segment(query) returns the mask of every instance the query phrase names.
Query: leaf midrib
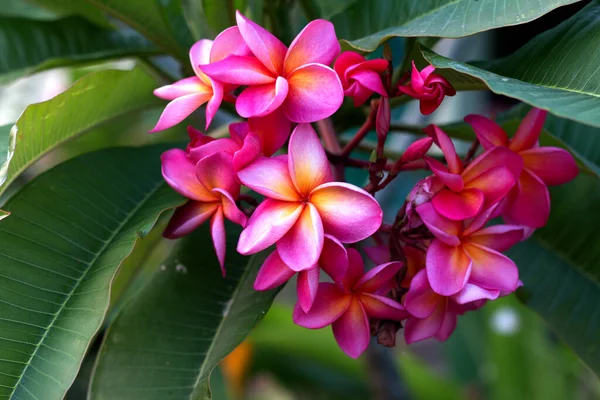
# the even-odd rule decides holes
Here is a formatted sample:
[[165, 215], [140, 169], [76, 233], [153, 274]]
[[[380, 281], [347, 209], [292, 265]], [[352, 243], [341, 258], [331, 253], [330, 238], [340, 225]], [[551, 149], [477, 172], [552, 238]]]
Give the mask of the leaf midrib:
[[[116, 236], [120, 234], [123, 228], [137, 213], [146, 203], [152, 197], [166, 184], [160, 179], [157, 183], [127, 215], [102, 246], [101, 248], [88, 265], [89, 266], [86, 270], [76, 281], [72, 289], [68, 294], [48, 326], [27, 363], [8, 398], [12, 399], [16, 390], [21, 384], [22, 379], [26, 374], [39, 349], [52, 329], [57, 319], [85, 277], [92, 269], [94, 265], [98, 260], [112, 244]], [[101, 325], [101, 323], [88, 341], [88, 346], [92, 339], [98, 331]], [[124, 257], [116, 268], [114, 274], [118, 271], [123, 261], [127, 257]], [[105, 307], [104, 314], [106, 313], [106, 309], [110, 300], [108, 295]], [[66, 391], [70, 386], [72, 382], [65, 388], [61, 388]], [[137, 234], [134, 244], [140, 236]], [[109, 290], [110, 293], [110, 285]]]

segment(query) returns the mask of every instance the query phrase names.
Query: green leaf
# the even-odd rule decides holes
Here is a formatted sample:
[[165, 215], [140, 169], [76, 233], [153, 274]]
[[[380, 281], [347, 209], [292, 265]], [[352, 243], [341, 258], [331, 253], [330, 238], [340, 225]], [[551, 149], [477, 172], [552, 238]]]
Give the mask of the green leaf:
[[227, 277], [223, 278], [212, 245], [208, 224], [204, 224], [192, 235], [182, 240], [181, 246], [155, 272], [149, 283], [124, 308], [110, 327], [99, 355], [91, 389], [91, 400], [118, 399], [209, 399], [208, 379], [213, 368], [246, 337], [250, 330], [266, 313], [277, 291], [261, 292], [253, 290], [253, 282], [264, 258], [261, 254], [250, 258], [239, 255], [234, 249], [241, 229], [231, 225], [227, 226], [228, 249], [226, 263]]
[[142, 56], [156, 54], [157, 50], [152, 44], [137, 34], [130, 32], [126, 34], [120, 31], [101, 28], [79, 17], [72, 17], [54, 21], [41, 21], [19, 18], [0, 17], [0, 37], [11, 37], [10, 42], [0, 42], [0, 84], [27, 74], [44, 70], [77, 63], [95, 61], [128, 56]]
[[425, 0], [405, 0], [399, 1], [377, 0], [356, 1], [342, 12], [332, 17], [338, 37], [356, 49], [367, 52], [373, 51], [382, 43], [394, 36], [411, 37], [421, 37], [428, 36], [457, 38], [504, 26], [522, 24], [537, 18], [558, 7], [576, 2], [580, 0]]
[[145, 36], [166, 52], [185, 62], [189, 60], [188, 52], [193, 42], [192, 36], [185, 23], [182, 8], [179, 0], [85, 0], [88, 2], [127, 24]]
[[[112, 26], [107, 19], [105, 14], [99, 8], [80, 0], [8, 0], [11, 1], [18, 2], [22, 4], [27, 4], [22, 8], [34, 9], [36, 12], [39, 8], [34, 5], [38, 5], [46, 9], [46, 13], [61, 17], [76, 15], [83, 17], [99, 26], [107, 28], [111, 28]], [[21, 15], [26, 18], [41, 19], [28, 12]], [[24, 3], [24, 1], [31, 3], [31, 4]]]
[[[11, 152], [9, 142], [10, 135], [10, 131], [13, 125], [8, 125], [0, 126], [0, 168], [4, 164], [8, 157]], [[2, 175], [1, 168], [0, 170], [0, 176]]]
[[66, 141], [73, 139], [107, 122], [126, 114], [161, 104], [161, 102], [152, 95], [152, 91], [157, 85], [154, 79], [138, 67], [130, 71], [121, 71], [109, 70], [88, 74], [64, 92], [48, 101], [28, 106], [20, 117], [11, 131], [11, 138], [14, 148], [9, 154], [8, 161], [0, 170], [0, 194], [23, 171], [44, 155]]
[[0, 350], [0, 396], [24, 400], [61, 400], [73, 381], [89, 343], [102, 324], [109, 302], [111, 281], [123, 260], [131, 251], [138, 238], [146, 235], [162, 212], [182, 203], [183, 199], [165, 184], [160, 171], [160, 155], [166, 146], [154, 146], [143, 148], [116, 148], [88, 154], [64, 163], [41, 175], [26, 186], [7, 203], [5, 209], [12, 214], [0, 223], [0, 338], [3, 344]]
[[524, 286], [518, 292], [519, 297], [531, 308], [542, 316], [550, 326], [596, 373], [600, 375], [600, 302], [600, 237], [597, 233], [597, 221], [600, 221], [600, 186], [597, 179], [582, 175], [571, 183], [551, 189], [552, 211], [547, 226], [539, 230], [527, 241], [519, 244], [509, 251], [508, 255], [517, 263]]
[[455, 61], [438, 55], [424, 48], [423, 54], [427, 61], [440, 69], [450, 69], [480, 80], [493, 92], [518, 99], [536, 107], [547, 110], [559, 116], [593, 126], [600, 127], [600, 72], [598, 68], [600, 61], [600, 54], [597, 50], [600, 45], [600, 0], [595, 0], [575, 15], [558, 26], [537, 36], [512, 55], [501, 60], [479, 64], [481, 67]]

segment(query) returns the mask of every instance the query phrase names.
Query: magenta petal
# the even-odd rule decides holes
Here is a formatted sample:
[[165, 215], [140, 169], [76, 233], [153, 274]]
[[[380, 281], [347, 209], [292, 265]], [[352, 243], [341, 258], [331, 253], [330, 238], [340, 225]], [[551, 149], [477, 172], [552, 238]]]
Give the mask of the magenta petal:
[[370, 329], [368, 317], [358, 299], [353, 298], [349, 307], [332, 325], [333, 333], [338, 344], [344, 353], [353, 358], [357, 358], [365, 351], [368, 346], [370, 338]]
[[318, 267], [315, 267], [310, 269], [301, 271], [298, 273], [297, 280], [297, 289], [298, 303], [304, 312], [308, 312], [312, 306], [318, 290], [319, 283], [320, 271]]
[[444, 165], [439, 161], [433, 158], [426, 156], [423, 157], [428, 164], [433, 173], [451, 190], [455, 192], [459, 192], [464, 189], [464, 184], [463, 179], [461, 175], [452, 173], [448, 171]]
[[535, 228], [539, 228], [544, 226], [548, 219], [550, 211], [550, 199], [548, 189], [544, 182], [536, 176], [524, 170], [521, 175], [517, 184], [519, 186], [509, 194], [512, 201], [507, 207], [504, 213], [511, 221], [520, 224]]
[[309, 200], [317, 209], [323, 222], [325, 232], [334, 236], [342, 243], [353, 243], [365, 239], [377, 231], [381, 225], [383, 213], [376, 199], [362, 189], [347, 183], [330, 182], [319, 186], [312, 191]]
[[560, 185], [570, 181], [576, 177], [579, 171], [576, 163], [572, 155], [567, 151], [563, 149], [552, 147], [533, 148], [519, 153], [523, 157], [525, 169], [534, 174], [538, 177], [547, 185]]
[[285, 115], [281, 107], [270, 114], [262, 117], [257, 117], [249, 118], [248, 123], [251, 131], [257, 134], [261, 140], [263, 148], [263, 152], [265, 156], [271, 156], [281, 148], [285, 143], [290, 135], [292, 128], [292, 123]]
[[347, 248], [348, 265], [346, 273], [341, 282], [343, 286], [347, 291], [351, 291], [354, 286], [359, 279], [363, 276], [364, 272], [364, 263], [362, 258], [360, 254], [357, 249], [351, 248]]
[[190, 115], [203, 104], [207, 102], [213, 95], [209, 93], [199, 93], [182, 96], [175, 99], [168, 103], [154, 128], [150, 132], [152, 133], [164, 130], [172, 127], [181, 122]]
[[373, 91], [363, 86], [359, 82], [354, 82], [349, 89], [344, 92], [345, 95], [353, 97], [353, 102], [355, 107], [358, 107], [366, 102], [373, 93]]
[[459, 304], [463, 304], [470, 303], [475, 301], [484, 300], [494, 300], [498, 298], [501, 292], [497, 290], [491, 290], [485, 289], [477, 285], [471, 283], [467, 283], [463, 289], [451, 297], [452, 300]]
[[449, 246], [438, 240], [433, 240], [427, 251], [426, 258], [426, 268], [428, 280], [433, 290], [437, 293], [443, 296], [450, 296], [460, 291], [465, 285], [471, 274], [472, 266], [471, 261], [461, 246], [455, 247]]
[[427, 227], [435, 237], [447, 244], [453, 246], [458, 246], [460, 243], [458, 236], [461, 232], [462, 228], [462, 222], [450, 220], [439, 214], [431, 203], [424, 203], [415, 208], [417, 212]]
[[519, 152], [523, 150], [529, 149], [535, 146], [541, 133], [548, 111], [535, 108], [532, 108], [521, 122], [514, 136], [511, 140], [509, 145], [510, 149], [516, 152]]
[[401, 162], [406, 163], [414, 161], [423, 158], [430, 148], [433, 142], [433, 139], [429, 137], [417, 140], [407, 147], [401, 157]]
[[500, 253], [473, 243], [464, 243], [464, 249], [472, 261], [472, 270], [469, 282], [486, 289], [510, 292], [516, 290], [519, 281], [517, 268], [513, 261]]
[[[243, 39], [238, 28], [234, 26], [226, 29], [219, 34], [215, 39], [210, 52], [210, 62], [216, 62], [221, 60], [230, 55], [249, 55], [250, 51]], [[208, 64], [208, 61], [201, 64]]]
[[412, 62], [411, 77], [411, 82], [410, 80], [411, 85], [415, 90], [416, 92], [420, 93], [423, 91], [425, 82], [423, 77], [422, 77], [415, 64], [413, 60]]
[[494, 225], [479, 230], [469, 235], [468, 241], [501, 252], [506, 251], [524, 238], [524, 229], [522, 226], [508, 225]]
[[392, 262], [380, 265], [370, 270], [359, 279], [354, 286], [354, 290], [363, 292], [372, 293], [376, 292], [381, 287], [387, 284], [400, 270], [404, 265], [400, 262]]
[[223, 87], [222, 83], [211, 79], [211, 82], [213, 95], [207, 103], [206, 108], [206, 120], [205, 129], [207, 130], [222, 102], [223, 98]]
[[435, 336], [441, 328], [444, 322], [447, 310], [447, 300], [445, 300], [440, 302], [433, 313], [428, 317], [423, 319], [419, 319], [415, 317], [412, 317], [407, 320], [404, 327], [404, 337], [407, 344], [410, 344], [430, 338]]
[[324, 241], [323, 226], [321, 220], [317, 211], [313, 205], [308, 203], [294, 225], [277, 243], [277, 249], [282, 260], [294, 271], [300, 271], [309, 269], [316, 265], [322, 250]]
[[443, 216], [451, 220], [460, 221], [468, 218], [472, 218], [480, 212], [484, 204], [484, 195], [482, 191], [477, 189], [464, 189], [459, 193], [455, 193], [449, 190], [443, 190], [439, 192], [432, 198], [431, 202], [436, 211]]
[[315, 188], [320, 185], [332, 181], [333, 178], [330, 165], [322, 145], [314, 130], [310, 124], [299, 124], [294, 130], [290, 137], [288, 156], [289, 160], [288, 164], [290, 175], [298, 192], [306, 196]]
[[369, 70], [359, 70], [361, 71], [356, 71], [351, 74], [351, 78], [358, 82], [364, 87], [383, 96], [387, 96], [387, 92], [384, 87], [382, 82], [381, 77], [377, 72]]
[[237, 25], [241, 35], [249, 48], [259, 61], [274, 74], [279, 75], [283, 68], [283, 64], [287, 49], [285, 45], [271, 33], [259, 25], [247, 18], [237, 11], [236, 16]]
[[505, 197], [515, 185], [516, 180], [510, 170], [505, 167], [496, 167], [488, 170], [465, 184], [466, 190], [476, 190], [483, 194], [485, 198], [484, 207], [488, 207], [497, 203]]
[[437, 333], [434, 336], [437, 340], [443, 342], [447, 340], [452, 334], [456, 327], [457, 321], [457, 317], [455, 313], [451, 312], [446, 312], [441, 326]]
[[384, 244], [385, 245], [380, 245], [368, 247], [363, 248], [363, 249], [367, 256], [373, 263], [377, 264], [382, 264], [387, 263], [391, 261], [391, 257], [390, 250], [388, 245]]
[[247, 217], [238, 207], [234, 199], [230, 193], [222, 189], [216, 188], [212, 192], [217, 193], [221, 196], [223, 213], [227, 219], [243, 227], [245, 226], [247, 221]]
[[271, 113], [282, 105], [288, 93], [288, 82], [282, 77], [278, 77], [275, 83], [248, 87], [238, 96], [236, 103], [236, 111], [244, 118], [264, 116]]
[[204, 75], [202, 71], [200, 71], [199, 66], [210, 62], [210, 55], [213, 44], [212, 40], [203, 39], [198, 41], [190, 48], [189, 55], [191, 65], [194, 71], [198, 77], [203, 77]]
[[453, 142], [445, 132], [437, 126], [432, 124], [426, 127], [424, 130], [434, 141], [441, 149], [447, 161], [449, 171], [454, 174], [459, 174], [462, 172], [463, 168], [462, 162], [456, 152]]
[[346, 72], [351, 66], [359, 64], [366, 61], [364, 57], [358, 53], [351, 51], [346, 51], [341, 53], [334, 63], [334, 69], [340, 78], [341, 81], [344, 88], [348, 88], [348, 82], [346, 76]]
[[508, 146], [508, 137], [504, 130], [497, 123], [481, 115], [471, 114], [464, 118], [465, 122], [471, 125], [480, 143], [485, 150], [498, 146]]
[[222, 60], [209, 64], [199, 66], [201, 71], [210, 77], [224, 83], [228, 83], [238, 85], [262, 85], [275, 82], [276, 78], [268, 69], [255, 58], [250, 56], [241, 56], [231, 55]]
[[336, 36], [334, 27], [331, 22], [321, 19], [310, 21], [305, 27], [296, 37], [290, 46], [285, 57], [284, 66], [284, 74], [287, 75], [300, 66], [311, 63], [317, 63], [329, 66], [338, 55], [341, 49], [340, 45]]
[[294, 323], [300, 326], [312, 329], [319, 329], [331, 324], [343, 314], [349, 307], [351, 300], [351, 296], [342, 292], [334, 283], [320, 283], [314, 300], [312, 306], [308, 312], [304, 312], [298, 303], [294, 309], [293, 318]]
[[263, 291], [273, 289], [288, 281], [295, 273], [283, 262], [276, 251], [273, 251], [266, 259], [260, 269], [255, 280], [254, 285], [255, 290]]
[[364, 310], [369, 318], [373, 318], [387, 320], [400, 321], [407, 318], [409, 315], [405, 309], [398, 303], [390, 298], [378, 295], [366, 293], [362, 293], [359, 297]]
[[175, 191], [188, 198], [194, 200], [207, 202], [218, 201], [218, 197], [211, 193], [198, 179], [196, 173], [196, 165], [188, 156], [185, 152], [179, 149], [172, 149], [165, 152], [161, 155], [162, 169], [162, 174], [165, 180]]
[[300, 201], [301, 198], [294, 186], [289, 173], [287, 156], [282, 156], [269, 158], [265, 157], [258, 158], [247, 167], [238, 172], [237, 176], [242, 183], [251, 189], [267, 197], [279, 200], [292, 201]]
[[[222, 189], [231, 194], [235, 199], [239, 194], [240, 186], [236, 179], [233, 168], [232, 161], [233, 157], [232, 154], [222, 152], [213, 154], [203, 158], [196, 163], [196, 175], [199, 181], [206, 189], [211, 190], [217, 188]], [[218, 198], [220, 196], [214, 196]]]
[[465, 170], [462, 175], [465, 185], [465, 186], [471, 181], [479, 177], [483, 174], [494, 168], [503, 167], [509, 169], [516, 180], [519, 176], [523, 168], [523, 160], [518, 154], [504, 147], [494, 147], [493, 149], [487, 150], [473, 161]]
[[413, 278], [411, 282], [409, 291], [406, 294], [403, 301], [406, 309], [410, 314], [418, 318], [426, 318], [433, 314], [442, 298], [432, 290], [427, 278], [427, 274], [425, 270], [420, 270]]
[[224, 266], [226, 250], [226, 235], [222, 209], [223, 208], [219, 207], [212, 217], [210, 221], [211, 237], [212, 235], [213, 244], [221, 269], [223, 276], [227, 275]]
[[174, 100], [180, 97], [193, 94], [199, 94], [203, 93], [210, 97], [210, 89], [205, 82], [201, 81], [197, 76], [182, 79], [169, 85], [163, 86], [154, 90], [154, 95], [165, 100]]
[[233, 168], [236, 173], [248, 166], [256, 160], [263, 155], [262, 152], [262, 142], [258, 136], [253, 132], [251, 132], [244, 137], [242, 148], [234, 153], [233, 158]]
[[257, 207], [241, 234], [237, 247], [237, 251], [243, 255], [252, 254], [263, 250], [272, 245], [280, 239], [294, 226], [304, 207], [302, 204], [298, 203], [281, 201], [270, 199], [266, 199]]
[[185, 204], [177, 209], [176, 210], [164, 232], [164, 236], [170, 239], [173, 239], [185, 236], [192, 232], [204, 222], [210, 218], [221, 205], [217, 202], [208, 203], [195, 201], [189, 201]]
[[324, 242], [322, 251], [319, 260], [319, 267], [325, 271], [336, 283], [342, 280], [346, 274], [348, 267], [348, 257], [347, 252], [343, 245], [334, 237], [330, 235], [324, 235]]
[[330, 68], [320, 64], [306, 64], [293, 71], [287, 78], [289, 86], [288, 96], [283, 105], [286, 116], [292, 121], [299, 123], [307, 123], [314, 122], [329, 117], [339, 109], [343, 101], [344, 95], [340, 80], [335, 72]]
[[195, 147], [190, 150], [190, 157], [193, 161], [197, 162], [206, 157], [216, 153], [227, 153], [232, 154], [240, 149], [240, 145], [234, 140], [230, 138], [220, 138]]

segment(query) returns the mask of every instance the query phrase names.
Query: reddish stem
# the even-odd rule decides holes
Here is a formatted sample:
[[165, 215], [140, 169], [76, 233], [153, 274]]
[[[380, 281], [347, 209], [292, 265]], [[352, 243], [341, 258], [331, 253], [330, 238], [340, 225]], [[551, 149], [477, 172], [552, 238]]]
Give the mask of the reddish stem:
[[346, 144], [342, 150], [341, 155], [346, 158], [360, 143], [369, 132], [369, 131], [373, 129], [375, 125], [375, 121], [378, 107], [379, 99], [372, 101], [369, 115], [363, 124], [359, 129], [353, 138]]

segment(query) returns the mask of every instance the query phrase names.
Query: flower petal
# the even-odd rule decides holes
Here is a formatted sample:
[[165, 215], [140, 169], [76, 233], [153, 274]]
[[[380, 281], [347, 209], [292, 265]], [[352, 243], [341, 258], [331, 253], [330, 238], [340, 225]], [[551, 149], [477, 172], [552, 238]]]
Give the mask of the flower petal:
[[225, 153], [233, 154], [240, 149], [240, 145], [236, 141], [231, 138], [220, 138], [195, 147], [190, 150], [190, 156], [193, 161], [197, 162], [206, 157], [213, 154], [222, 152]]
[[476, 158], [465, 170], [462, 175], [465, 185], [472, 180], [493, 168], [500, 167], [508, 168], [516, 179], [518, 178], [523, 168], [523, 160], [518, 154], [504, 147], [494, 147], [493, 149], [487, 150]]
[[508, 225], [494, 225], [482, 229], [469, 235], [468, 241], [500, 252], [506, 251], [524, 238], [524, 230], [522, 226]]
[[534, 174], [538, 177], [547, 185], [560, 185], [570, 181], [576, 177], [579, 171], [576, 163], [572, 155], [567, 151], [563, 149], [552, 147], [540, 147], [519, 152], [524, 161], [524, 167], [530, 172]]
[[485, 289], [477, 285], [471, 283], [467, 283], [463, 289], [451, 297], [453, 301], [459, 304], [464, 304], [485, 299], [488, 300], [494, 300], [498, 298], [500, 294], [500, 290], [491, 290]]
[[287, 49], [285, 45], [271, 33], [259, 25], [247, 18], [237, 11], [236, 16], [237, 25], [241, 35], [249, 48], [259, 61], [275, 75], [280, 75], [283, 68], [284, 59], [286, 55]]
[[460, 243], [459, 236], [462, 230], [462, 222], [450, 220], [439, 214], [431, 203], [425, 203], [416, 207], [415, 209], [427, 227], [434, 236], [443, 242], [451, 246], [458, 246]]
[[179, 97], [168, 103], [154, 128], [148, 132], [152, 133], [164, 130], [172, 127], [183, 121], [203, 104], [207, 102], [212, 97], [212, 93], [197, 93]]
[[403, 153], [400, 159], [401, 163], [406, 163], [410, 162], [415, 161], [424, 157], [431, 147], [433, 139], [429, 137], [423, 138], [417, 140], [407, 147]]
[[508, 168], [504, 167], [496, 167], [490, 169], [471, 180], [465, 183], [465, 190], [476, 190], [483, 194], [485, 199], [484, 206], [486, 208], [497, 203], [505, 197], [515, 185], [516, 179]]
[[287, 202], [270, 199], [266, 199], [258, 206], [249, 220], [245, 228], [241, 233], [237, 248], [238, 252], [244, 255], [251, 254], [261, 251], [272, 245], [284, 236], [292, 227], [296, 222], [304, 207], [301, 203]]
[[514, 151], [519, 152], [534, 147], [538, 140], [546, 118], [547, 112], [548, 111], [535, 108], [532, 108], [521, 122], [515, 134], [510, 142], [509, 148]]
[[270, 198], [287, 201], [300, 201], [301, 198], [294, 186], [289, 174], [287, 156], [282, 156], [269, 158], [265, 157], [261, 157], [254, 161], [247, 167], [238, 172], [237, 176], [242, 183], [258, 193]]
[[457, 320], [457, 314], [450, 312], [446, 312], [443, 319], [442, 325], [438, 331], [434, 336], [436, 340], [443, 342], [447, 340], [451, 335], [456, 328]]
[[188, 95], [204, 93], [209, 97], [211, 93], [211, 86], [200, 80], [197, 76], [182, 79], [169, 85], [163, 86], [154, 90], [154, 95], [165, 100], [174, 100], [177, 98]]
[[346, 183], [332, 182], [321, 185], [314, 189], [310, 196], [309, 200], [317, 209], [322, 219], [325, 232], [334, 236], [342, 243], [353, 243], [365, 239], [377, 231], [381, 225], [383, 213], [377, 201], [365, 191], [357, 187]]
[[389, 247], [386, 243], [382, 245], [372, 246], [363, 248], [364, 252], [365, 252], [367, 257], [374, 263], [378, 265], [381, 264], [387, 263], [391, 261], [391, 256]]
[[439, 161], [433, 158], [426, 156], [423, 157], [428, 164], [433, 173], [451, 190], [456, 192], [460, 192], [464, 188], [464, 184], [462, 176], [458, 174], [450, 173], [443, 164]]
[[185, 152], [179, 149], [172, 149], [165, 152], [161, 155], [162, 169], [162, 174], [165, 180], [175, 191], [188, 198], [193, 200], [209, 202], [218, 200], [218, 198], [205, 188], [198, 179], [196, 173], [196, 165], [188, 156]]
[[[210, 52], [210, 62], [214, 63], [223, 59], [230, 55], [250, 55], [250, 50], [244, 41], [237, 26], [233, 26], [226, 29], [219, 34], [215, 39]], [[208, 61], [201, 64], [208, 64]]]
[[334, 27], [331, 22], [321, 19], [310, 21], [305, 27], [296, 37], [291, 44], [285, 57], [284, 64], [284, 75], [287, 75], [300, 66], [311, 63], [317, 63], [329, 66], [338, 55], [341, 49], [340, 45], [336, 36]]
[[410, 84], [414, 88], [416, 92], [420, 93], [423, 91], [425, 82], [423, 76], [422, 78], [421, 74], [416, 67], [415, 63], [416, 62], [412, 61], [411, 78]]
[[318, 186], [325, 183], [331, 182], [333, 178], [330, 165], [322, 145], [314, 130], [310, 124], [299, 124], [291, 134], [288, 149], [289, 165], [289, 172], [296, 188], [302, 196], [307, 196], [314, 189]]
[[222, 189], [217, 188], [213, 189], [213, 193], [217, 193], [221, 196], [223, 213], [227, 219], [243, 227], [245, 226], [247, 221], [247, 217], [237, 206], [234, 199], [230, 193]]
[[359, 70], [354, 72], [349, 76], [364, 87], [383, 96], [387, 97], [387, 92], [382, 82], [381, 76], [377, 72], [369, 70]]
[[433, 314], [437, 308], [439, 304], [443, 300], [440, 295], [433, 291], [427, 279], [427, 274], [425, 270], [422, 270], [416, 274], [411, 283], [409, 291], [406, 294], [404, 298], [404, 306], [409, 313], [415, 317], [420, 318], [426, 318]]
[[224, 93], [223, 83], [210, 79], [212, 87], [212, 91], [213, 95], [209, 101], [207, 102], [205, 115], [206, 119], [205, 130], [207, 130], [222, 102]]
[[244, 138], [242, 147], [234, 153], [233, 158], [233, 168], [236, 173], [245, 168], [251, 164], [256, 160], [263, 155], [262, 150], [262, 142], [258, 136], [253, 132], [249, 132]]
[[262, 143], [263, 152], [265, 156], [271, 156], [281, 148], [285, 143], [290, 135], [292, 128], [292, 123], [285, 115], [281, 107], [266, 116], [249, 118], [248, 123], [251, 131], [258, 135]]
[[324, 242], [322, 251], [318, 263], [320, 268], [324, 271], [336, 282], [341, 281], [347, 273], [348, 265], [348, 257], [347, 252], [343, 245], [335, 237], [326, 234], [324, 237]]
[[472, 270], [469, 282], [486, 289], [510, 292], [516, 290], [519, 280], [517, 267], [512, 260], [498, 252], [473, 243], [466, 243], [462, 246], [472, 261]]
[[280, 258], [276, 250], [267, 257], [260, 269], [254, 282], [254, 289], [260, 291], [264, 291], [276, 288], [286, 282], [295, 274]]
[[373, 293], [377, 291], [381, 287], [387, 284], [389, 281], [394, 279], [394, 277], [400, 270], [403, 266], [403, 262], [390, 262], [385, 264], [379, 265], [369, 271], [360, 278], [354, 286], [354, 290], [362, 292]]
[[507, 217], [515, 223], [537, 228], [543, 227], [547, 222], [550, 210], [550, 199], [547, 187], [541, 179], [525, 170], [524, 170], [519, 178], [516, 189], [509, 194], [511, 201], [504, 212]]
[[294, 323], [300, 326], [312, 329], [319, 329], [331, 324], [343, 314], [349, 307], [351, 300], [351, 296], [344, 293], [333, 283], [320, 283], [312, 306], [308, 312], [304, 312], [297, 303], [294, 309], [293, 318]]
[[486, 150], [498, 146], [508, 147], [508, 137], [505, 131], [495, 122], [484, 116], [475, 114], [470, 114], [463, 119], [466, 123], [470, 124], [483, 148]]
[[221, 269], [224, 278], [226, 275], [226, 273], [224, 265], [226, 252], [226, 235], [222, 209], [220, 206], [213, 215], [210, 221], [210, 227], [213, 244]]
[[342, 351], [352, 358], [357, 358], [365, 351], [368, 346], [370, 338], [370, 328], [368, 318], [360, 302], [357, 298], [352, 298], [351, 304], [348, 308], [337, 320], [333, 322], [332, 327], [335, 338]]
[[307, 123], [314, 122], [329, 117], [339, 109], [343, 101], [344, 95], [340, 80], [337, 75], [331, 68], [318, 64], [306, 64], [293, 71], [287, 78], [289, 86], [288, 96], [283, 105], [285, 114], [291, 121], [299, 123]]
[[231, 153], [220, 152], [205, 157], [196, 163], [196, 175], [201, 184], [207, 189], [210, 190], [217, 188], [225, 190], [235, 198], [239, 197], [240, 186], [236, 179], [233, 168], [232, 161], [233, 157]]
[[213, 44], [212, 40], [203, 39], [198, 41], [190, 48], [189, 55], [191, 65], [196, 75], [206, 83], [208, 83], [207, 79], [205, 75], [199, 68], [200, 65], [208, 64], [210, 61], [210, 55]]
[[298, 273], [297, 282], [297, 291], [298, 303], [304, 312], [308, 312], [312, 306], [318, 290], [319, 283], [320, 271], [318, 267], [315, 267], [310, 269], [301, 271]]
[[213, 215], [220, 205], [218, 202], [210, 202], [212, 203], [193, 201], [189, 201], [182, 206], [177, 208], [163, 234], [166, 238], [173, 239], [185, 236], [194, 231], [199, 226]]
[[334, 64], [334, 69], [338, 75], [341, 81], [344, 88], [348, 88], [348, 82], [346, 76], [346, 72], [351, 66], [359, 64], [366, 61], [365, 57], [360, 54], [356, 52], [350, 51], [343, 51], [336, 60]]
[[435, 336], [441, 328], [444, 322], [446, 316], [447, 300], [442, 300], [438, 305], [434, 312], [428, 317], [423, 319], [419, 319], [415, 317], [408, 318], [404, 327], [404, 336], [406, 344], [410, 344], [430, 338]]
[[432, 124], [423, 129], [425, 133], [430, 136], [442, 151], [447, 161], [449, 171], [454, 174], [459, 174], [462, 172], [463, 168], [462, 162], [456, 152], [453, 142], [445, 132], [437, 126]]
[[438, 240], [433, 240], [427, 251], [426, 258], [426, 269], [428, 279], [433, 291], [443, 296], [450, 296], [458, 292], [464, 287], [468, 280], [472, 269], [472, 264], [470, 259], [461, 246], [455, 247], [449, 246]]
[[397, 302], [389, 298], [383, 296], [367, 293], [362, 293], [359, 297], [362, 306], [369, 318], [373, 318], [387, 320], [400, 321], [407, 318], [409, 315], [405, 309]]
[[354, 286], [359, 279], [363, 276], [364, 272], [364, 262], [358, 250], [351, 248], [347, 248], [348, 265], [346, 273], [341, 282], [343, 286], [347, 291], [351, 291]]
[[278, 77], [275, 83], [248, 87], [238, 96], [236, 103], [236, 110], [243, 118], [264, 116], [271, 113], [282, 105], [288, 93], [288, 82], [282, 77]]
[[308, 203], [294, 225], [277, 243], [277, 248], [280, 256], [285, 263], [294, 271], [302, 271], [314, 267], [317, 263], [323, 247], [324, 238], [322, 222], [316, 209], [312, 204]]
[[369, 99], [373, 93], [372, 91], [364, 87], [358, 82], [353, 82], [349, 89], [344, 91], [344, 94], [353, 98], [354, 107], [358, 107], [364, 103]]
[[255, 58], [251, 56], [243, 56], [231, 55], [220, 61], [200, 66], [200, 70], [208, 76], [221, 82], [239, 85], [262, 85], [275, 82], [277, 76], [273, 76], [269, 70]]
[[484, 203], [484, 193], [480, 190], [471, 188], [462, 190], [459, 194], [446, 189], [439, 192], [432, 198], [431, 202], [436, 211], [443, 216], [451, 220], [460, 221], [469, 218], [471, 218], [478, 214], [482, 208]]

